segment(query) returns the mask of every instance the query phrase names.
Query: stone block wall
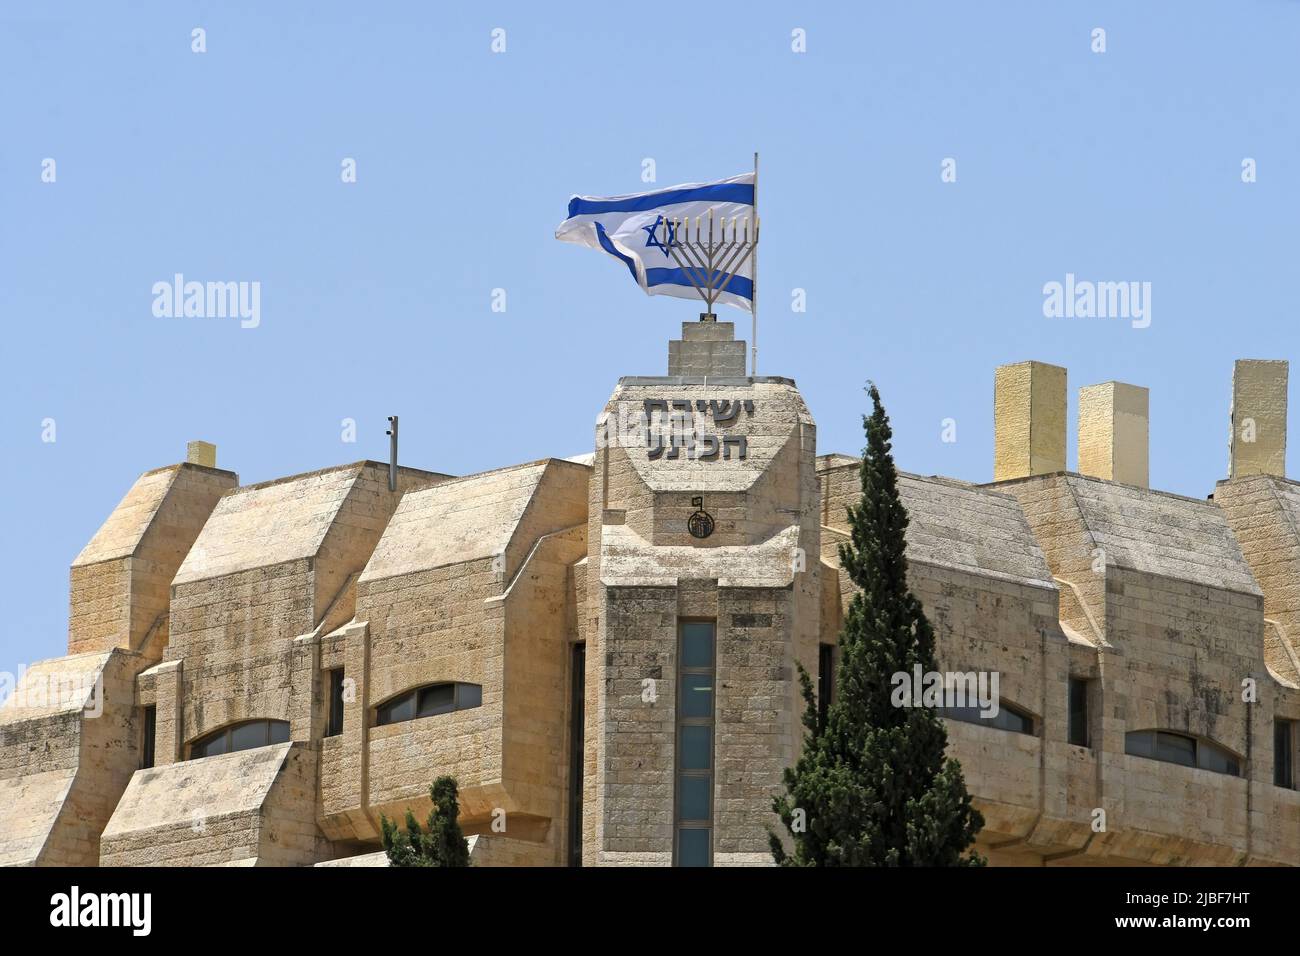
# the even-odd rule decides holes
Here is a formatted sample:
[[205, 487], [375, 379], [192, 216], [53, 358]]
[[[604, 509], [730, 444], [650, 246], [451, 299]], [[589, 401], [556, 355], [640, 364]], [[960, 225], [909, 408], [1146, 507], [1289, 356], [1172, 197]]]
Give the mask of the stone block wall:
[[735, 339], [734, 323], [714, 319], [705, 321], [688, 321], [682, 323], [682, 339], [669, 342], [668, 375], [673, 376], [708, 377], [744, 377], [746, 373], [746, 343]]
[[1269, 624], [1265, 636], [1265, 659], [1269, 670], [1285, 681], [1300, 687], [1300, 526], [1300, 483], [1261, 474], [1245, 478], [1218, 482], [1213, 499], [1223, 512], [1264, 596], [1264, 615]]
[[100, 835], [133, 772], [139, 767], [142, 736], [139, 711], [134, 705], [134, 681], [146, 662], [138, 654], [116, 649], [102, 653], [82, 654], [41, 662], [27, 669], [12, 699], [0, 708], [0, 865], [94, 866], [98, 863]]
[[316, 769], [315, 752], [311, 745], [287, 743], [139, 771], [133, 778], [102, 835], [101, 863], [106, 866], [310, 865], [329, 856], [329, 846], [321, 839], [313, 818]]
[[69, 654], [117, 648], [146, 651], [157, 660], [166, 641], [161, 639], [144, 648], [146, 638], [154, 628], [165, 627], [170, 583], [221, 495], [238, 484], [237, 476], [231, 472], [184, 463], [148, 472], [141, 476], [73, 563], [70, 575]]
[[[324, 652], [324, 666], [339, 666], [358, 682], [358, 700], [345, 706], [343, 734], [323, 744], [321, 824], [333, 839], [374, 839], [379, 813], [399, 818], [408, 806], [419, 816], [428, 812], [428, 788], [434, 777], [448, 772], [458, 778], [463, 828], [490, 841], [510, 840], [512, 858], [521, 860], [526, 845], [532, 862], [557, 862], [565, 812], [568, 670], [575, 618], [568, 599], [573, 592], [568, 566], [584, 557], [588, 466], [552, 460], [453, 481], [409, 496], [400, 507], [357, 585], [357, 623], [342, 630], [343, 653]], [[399, 693], [430, 683], [467, 682], [482, 687], [482, 704], [476, 708], [379, 727], [373, 725], [375, 707]]]

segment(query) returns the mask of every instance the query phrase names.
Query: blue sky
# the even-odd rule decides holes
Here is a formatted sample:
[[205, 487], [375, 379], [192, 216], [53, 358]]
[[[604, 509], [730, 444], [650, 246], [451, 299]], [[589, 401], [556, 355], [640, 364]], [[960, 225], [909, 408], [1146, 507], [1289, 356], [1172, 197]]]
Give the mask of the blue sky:
[[[209, 439], [245, 483], [386, 454], [385, 415], [401, 413], [403, 463], [456, 474], [591, 450], [594, 420], [621, 374], [664, 374], [667, 342], [699, 309], [689, 301], [642, 296], [618, 262], [552, 238], [570, 195], [639, 192], [643, 158], [655, 159], [658, 186], [737, 175], [761, 152], [760, 372], [796, 378], [817, 420], [821, 452], [858, 450], [864, 379], [877, 380], [893, 420], [900, 468], [985, 482], [992, 477], [992, 375], [996, 364], [1033, 358], [1068, 366], [1072, 414], [1078, 386], [1116, 379], [1151, 388], [1151, 483], [1158, 488], [1203, 497], [1224, 474], [1232, 359], [1294, 357], [1300, 142], [1300, 3], [727, 3], [172, 3], [6, 3], [0, 13], [0, 299], [6, 323], [0, 450], [8, 467], [0, 509], [0, 595], [7, 619], [0, 643], [0, 671], [64, 652], [68, 565], [141, 471], [181, 460], [187, 439]], [[1151, 324], [1043, 317], [1043, 285], [1070, 271], [1082, 279], [1151, 282]], [[151, 287], [180, 271], [189, 279], [261, 282], [261, 324], [154, 317]], [[341, 442], [341, 419], [358, 421], [356, 444]], [[357, 183], [340, 182], [343, 158], [357, 160]], [[1258, 182], [1241, 182], [1243, 158], [1257, 161]], [[193, 28], [206, 29], [207, 53], [191, 52]], [[956, 159], [957, 182], [940, 182], [941, 162]], [[492, 289], [506, 289], [507, 312], [491, 311]], [[806, 289], [807, 312], [790, 310], [793, 289]], [[943, 419], [957, 420], [957, 442], [941, 441]], [[490, 51], [492, 29], [505, 29], [506, 52]], [[1106, 29], [1106, 53], [1091, 51], [1095, 27]], [[43, 159], [56, 160], [56, 182], [41, 182]], [[791, 51], [794, 29], [806, 30], [807, 52]], [[55, 419], [57, 441], [41, 441], [44, 419]]]

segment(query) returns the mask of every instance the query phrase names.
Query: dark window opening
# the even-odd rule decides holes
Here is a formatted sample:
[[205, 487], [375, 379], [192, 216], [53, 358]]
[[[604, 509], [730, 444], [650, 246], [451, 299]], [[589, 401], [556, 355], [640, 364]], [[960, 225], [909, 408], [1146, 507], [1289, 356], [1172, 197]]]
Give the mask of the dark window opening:
[[440, 683], [411, 690], [388, 700], [376, 708], [376, 725], [381, 726], [478, 707], [482, 704], [482, 689], [480, 685], [465, 683]]
[[1274, 784], [1285, 789], [1297, 789], [1295, 770], [1295, 722], [1277, 718], [1274, 728]]
[[585, 698], [585, 643], [578, 643], [573, 646], [571, 666], [569, 794], [570, 801], [569, 824], [569, 865], [575, 867], [581, 866], [582, 852], [582, 832]]
[[956, 720], [1033, 736], [1035, 733], [1033, 716], [1005, 702], [999, 702], [997, 715], [984, 716], [984, 710], [980, 705], [944, 707], [938, 709], [941, 716]]
[[344, 712], [344, 668], [336, 668], [329, 671], [330, 691], [326, 733], [327, 738], [339, 735], [343, 732]]
[[682, 867], [706, 867], [712, 865], [713, 769], [716, 622], [681, 622], [677, 674], [678, 678], [675, 813], [675, 844], [674, 865]]
[[289, 741], [290, 727], [289, 721], [256, 719], [231, 725], [200, 738], [190, 745], [190, 760], [242, 751]]
[[1210, 741], [1193, 738], [1186, 735], [1164, 731], [1147, 730], [1126, 733], [1125, 750], [1127, 754], [1235, 776], [1240, 776], [1240, 766], [1238, 758], [1229, 751]]
[[141, 768], [148, 769], [154, 767], [155, 763], [156, 729], [156, 706], [150, 705], [143, 708], [143, 726], [142, 757]]
[[819, 644], [818, 671], [818, 713], [819, 725], [824, 727], [826, 723], [828, 710], [833, 698], [834, 688], [834, 644]]
[[1071, 677], [1069, 681], [1068, 694], [1068, 740], [1070, 744], [1083, 747], [1090, 747], [1089, 714], [1088, 702], [1090, 682], [1084, 679]]

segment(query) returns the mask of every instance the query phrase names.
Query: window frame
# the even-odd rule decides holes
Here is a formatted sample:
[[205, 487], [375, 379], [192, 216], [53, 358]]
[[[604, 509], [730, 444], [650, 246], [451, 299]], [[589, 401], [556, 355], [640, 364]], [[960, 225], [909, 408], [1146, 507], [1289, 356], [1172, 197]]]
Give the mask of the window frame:
[[328, 671], [330, 684], [329, 689], [329, 699], [324, 736], [328, 738], [342, 735], [345, 716], [344, 711], [344, 693], [345, 667], [335, 667]]
[[[1143, 758], [1232, 777], [1241, 778], [1243, 761], [1240, 756], [1216, 741], [1179, 731], [1156, 728], [1145, 728], [1125, 733], [1125, 755]], [[1162, 739], [1166, 747], [1164, 754], [1175, 753], [1174, 740], [1191, 744], [1191, 763], [1160, 755]], [[1221, 758], [1230, 769], [1207, 766], [1203, 760], [1203, 754], [1212, 754], [1217, 758]], [[1150, 736], [1150, 753], [1144, 753], [1135, 748], [1141, 739]]]
[[818, 693], [817, 702], [819, 726], [825, 728], [829, 708], [834, 699], [836, 670], [836, 645], [832, 643], [818, 643]]
[[156, 705], [145, 705], [142, 710], [142, 735], [141, 758], [141, 769], [152, 769], [156, 763], [156, 719], [157, 709]]
[[[375, 705], [372, 709], [372, 726], [377, 727], [391, 726], [402, 723], [442, 716], [460, 711], [474, 709], [482, 706], [482, 685], [464, 681], [447, 681], [443, 680], [417, 686], [395, 694]], [[429, 713], [421, 713], [421, 700], [425, 694], [448, 686], [452, 687], [452, 703], [450, 708]], [[394, 706], [409, 701], [411, 704], [411, 716], [397, 719], [382, 720], [383, 713]], [[477, 699], [474, 703], [462, 703], [462, 696]]]
[[[1091, 714], [1092, 679], [1070, 675], [1068, 679], [1067, 690], [1067, 742], [1071, 745], [1092, 749]], [[1081, 714], [1076, 714], [1076, 691], [1081, 695]]]
[[585, 756], [586, 676], [586, 641], [579, 641], [571, 644], [569, 719], [569, 772], [568, 788], [569, 804], [568, 863], [569, 867], [582, 867], [584, 776]]
[[[1296, 770], [1297, 729], [1300, 725], [1300, 721], [1278, 717], [1274, 717], [1274, 766], [1273, 781], [1275, 786], [1290, 790], [1300, 790], [1300, 782]], [[1279, 754], [1285, 759], [1279, 761]]]
[[[718, 625], [715, 618], [679, 618], [677, 624], [676, 682], [675, 707], [675, 741], [673, 767], [673, 807], [672, 866], [680, 866], [680, 846], [682, 830], [702, 830], [708, 834], [707, 867], [714, 866], [715, 794], [717, 780], [716, 751], [716, 716], [718, 705], [717, 682], [717, 663]], [[710, 692], [712, 704], [708, 717], [685, 716], [682, 696], [687, 676], [708, 676], [712, 683]], [[708, 731], [709, 754], [708, 768], [682, 768], [683, 744], [683, 730], [689, 727], [705, 727]], [[711, 626], [710, 660], [707, 666], [684, 664], [686, 626], [702, 624]], [[682, 820], [681, 813], [683, 778], [707, 780], [707, 818]]]
[[[209, 732], [191, 741], [187, 746], [187, 760], [203, 759], [209, 756], [221, 756], [258, 749], [291, 741], [291, 725], [289, 721], [273, 718], [252, 718], [230, 723]], [[234, 732], [258, 724], [266, 725], [266, 743], [236, 749], [232, 748]], [[195, 748], [205, 747], [219, 738], [225, 739], [225, 748], [220, 753], [195, 755]], [[273, 731], [283, 727], [284, 740], [272, 740]]]
[[[939, 716], [960, 722], [967, 723], [1011, 733], [1016, 733], [1033, 737], [1039, 737], [1040, 722], [1038, 716], [1020, 706], [999, 698], [998, 707], [999, 714], [992, 718], [986, 718], [979, 715], [981, 708], [977, 705], [958, 708], [942, 706], [937, 708]], [[997, 723], [1003, 714], [1009, 714], [1028, 724], [1028, 729], [1022, 729]]]

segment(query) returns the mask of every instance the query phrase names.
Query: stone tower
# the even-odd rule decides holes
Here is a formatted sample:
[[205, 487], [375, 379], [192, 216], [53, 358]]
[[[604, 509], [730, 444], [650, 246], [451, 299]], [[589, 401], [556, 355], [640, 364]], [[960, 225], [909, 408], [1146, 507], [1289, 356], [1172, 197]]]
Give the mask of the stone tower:
[[682, 339], [669, 344], [669, 377], [622, 377], [597, 423], [597, 445], [590, 488], [586, 604], [586, 702], [583, 855], [584, 864], [632, 863], [694, 865], [770, 862], [766, 828], [771, 822], [770, 797], [798, 753], [801, 709], [796, 663], [816, 673], [820, 606], [820, 532], [814, 422], [793, 381], [779, 377], [744, 377], [745, 342], [735, 340], [733, 324], [708, 318], [683, 324]]

